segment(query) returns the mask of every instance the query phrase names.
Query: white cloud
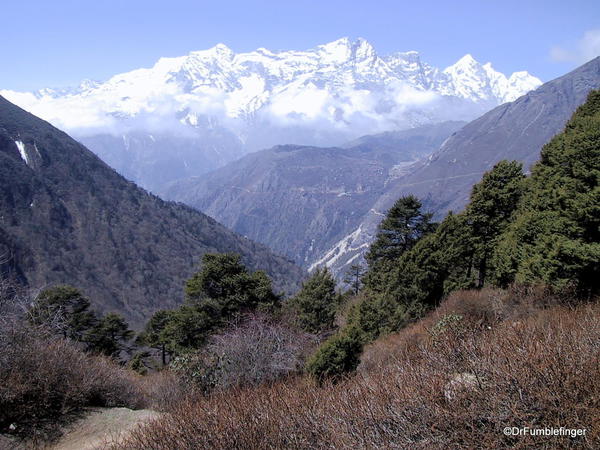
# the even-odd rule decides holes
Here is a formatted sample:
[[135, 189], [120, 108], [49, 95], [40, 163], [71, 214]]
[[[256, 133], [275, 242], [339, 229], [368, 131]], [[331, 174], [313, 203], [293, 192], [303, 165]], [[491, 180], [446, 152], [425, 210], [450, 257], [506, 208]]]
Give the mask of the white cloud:
[[600, 55], [600, 29], [596, 29], [585, 32], [581, 39], [576, 44], [570, 48], [556, 46], [551, 49], [550, 54], [552, 60], [559, 62], [574, 62], [580, 64], [584, 63]]

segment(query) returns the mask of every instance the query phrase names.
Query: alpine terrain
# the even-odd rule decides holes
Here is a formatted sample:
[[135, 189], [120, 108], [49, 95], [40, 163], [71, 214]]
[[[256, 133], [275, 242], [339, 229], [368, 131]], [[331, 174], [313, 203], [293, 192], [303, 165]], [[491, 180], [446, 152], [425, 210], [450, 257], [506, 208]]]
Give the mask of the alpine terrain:
[[318, 146], [336, 146], [363, 135], [403, 129], [450, 120], [470, 120], [500, 104], [511, 101], [542, 84], [539, 79], [525, 72], [516, 72], [508, 77], [494, 69], [490, 63], [481, 64], [468, 54], [449, 67], [442, 70], [423, 62], [418, 53], [413, 51], [381, 56], [367, 40], [343, 38], [307, 51], [273, 51], [262, 48], [252, 52], [236, 54], [222, 43], [208, 50], [190, 52], [187, 56], [160, 59], [153, 67], [116, 75], [105, 82], [85, 81], [78, 87], [67, 89], [43, 89], [33, 93], [0, 91], [1, 95], [32, 113], [69, 132], [127, 178], [157, 193], [170, 181], [203, 173], [236, 159], [249, 152], [281, 144], [296, 144]]
[[[435, 213], [438, 219], [450, 210], [459, 211], [467, 203], [471, 187], [481, 178], [482, 174], [502, 159], [522, 161], [527, 169], [538, 157], [543, 144], [562, 129], [574, 110], [584, 102], [589, 91], [600, 86], [600, 58], [596, 58], [583, 66], [511, 102], [501, 105], [461, 128], [452, 123], [413, 129], [408, 132], [363, 137], [344, 149], [329, 149], [281, 147], [251, 155], [211, 174], [174, 185], [168, 195], [198, 208], [241, 233], [273, 247], [308, 268], [326, 265], [340, 276], [353, 264], [358, 263], [375, 236], [379, 222], [394, 202], [403, 195], [413, 194], [424, 201], [425, 208]], [[433, 151], [432, 155], [408, 165], [407, 149], [421, 148], [421, 156]], [[302, 238], [295, 241], [299, 229], [306, 230]]]
[[328, 148], [286, 145], [253, 153], [210, 173], [175, 183], [164, 193], [168, 198], [186, 203], [215, 218], [230, 228], [254, 240], [265, 243], [278, 252], [294, 259], [297, 263], [308, 267], [341, 238], [357, 230], [362, 219], [386, 190], [389, 183], [419, 159], [432, 153], [454, 132], [463, 126], [465, 122], [444, 122], [444, 123], [362, 137], [343, 146]]

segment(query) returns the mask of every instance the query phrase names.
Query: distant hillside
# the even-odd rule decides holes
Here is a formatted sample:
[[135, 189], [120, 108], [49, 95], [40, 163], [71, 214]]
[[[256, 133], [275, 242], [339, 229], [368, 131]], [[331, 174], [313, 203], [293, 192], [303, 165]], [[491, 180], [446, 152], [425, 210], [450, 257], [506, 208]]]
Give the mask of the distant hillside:
[[[414, 164], [386, 159], [389, 155], [404, 154], [407, 150], [406, 142], [414, 142], [415, 137], [392, 133], [358, 139], [349, 153], [330, 149], [319, 151], [314, 148], [297, 149], [294, 158], [277, 156], [277, 150], [271, 150], [252, 155], [198, 180], [196, 185], [190, 182], [170, 191], [169, 195], [198, 208], [236, 230], [269, 245], [307, 267], [325, 263], [338, 274], [344, 272], [352, 262], [358, 261], [372, 240], [382, 216], [400, 196], [413, 194], [422, 199], [426, 208], [436, 213], [438, 220], [449, 210], [459, 211], [466, 205], [471, 187], [497, 162], [503, 159], [521, 160], [527, 168], [538, 159], [542, 146], [561, 130], [575, 109], [584, 102], [589, 91], [600, 86], [600, 57], [565, 75], [548, 83], [512, 102], [501, 105], [460, 129], [447, 128], [445, 137], [441, 132], [425, 146], [433, 155]], [[428, 135], [434, 128], [425, 133], [417, 127], [413, 132]], [[361, 148], [365, 155], [358, 156]]]
[[329, 249], [321, 261], [337, 271], [344, 271], [349, 261], [355, 260], [371, 240], [381, 219], [381, 213], [387, 211], [396, 199], [404, 195], [413, 194], [423, 200], [425, 207], [436, 214], [436, 218], [440, 219], [449, 211], [460, 211], [468, 201], [471, 188], [481, 177], [484, 172], [491, 169], [495, 163], [503, 159], [523, 161], [526, 171], [539, 157], [542, 146], [561, 131], [577, 107], [584, 103], [589, 92], [600, 87], [600, 56], [564, 76], [547, 83], [514, 101], [500, 106], [473, 121], [451, 136], [435, 154], [407, 169], [404, 175], [391, 181], [383, 194], [360, 221], [360, 225], [349, 236], [340, 237], [340, 241]]
[[447, 122], [413, 129], [363, 137], [346, 145], [346, 148], [323, 148], [303, 146], [279, 146], [249, 155], [214, 172], [174, 184], [166, 193], [166, 197], [184, 202], [210, 215], [234, 230], [266, 245], [308, 267], [321, 257], [324, 251], [358, 226], [362, 217], [386, 190], [389, 183], [415, 161], [437, 149], [446, 138], [465, 123], [459, 122]]
[[54, 283], [69, 283], [82, 288], [102, 311], [119, 311], [135, 324], [139, 324], [156, 309], [172, 307], [181, 302], [184, 282], [196, 269], [200, 257], [207, 252], [238, 252], [252, 269], [264, 269], [274, 278], [277, 288], [289, 292], [294, 290], [303, 276], [303, 271], [291, 262], [274, 254], [268, 249], [228, 230], [214, 220], [186, 206], [163, 201], [125, 180], [83, 146], [49, 124], [26, 112], [0, 97], [0, 253], [4, 271], [10, 270], [34, 288]]

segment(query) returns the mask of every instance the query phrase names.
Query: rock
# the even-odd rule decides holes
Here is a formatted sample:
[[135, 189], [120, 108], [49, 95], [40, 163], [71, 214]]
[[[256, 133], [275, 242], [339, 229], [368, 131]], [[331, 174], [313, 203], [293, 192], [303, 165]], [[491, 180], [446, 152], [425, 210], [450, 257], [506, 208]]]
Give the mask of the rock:
[[447, 401], [452, 401], [462, 392], [475, 390], [479, 386], [479, 382], [476, 376], [473, 374], [465, 372], [465, 373], [456, 374], [444, 387], [444, 395]]

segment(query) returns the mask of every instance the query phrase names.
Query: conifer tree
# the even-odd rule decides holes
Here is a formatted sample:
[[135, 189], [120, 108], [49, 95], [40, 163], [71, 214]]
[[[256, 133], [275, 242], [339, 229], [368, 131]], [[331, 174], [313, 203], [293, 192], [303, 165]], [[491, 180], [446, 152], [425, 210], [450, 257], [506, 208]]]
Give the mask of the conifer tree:
[[88, 347], [91, 351], [103, 354], [107, 356], [118, 357], [120, 352], [127, 349], [126, 343], [130, 341], [134, 333], [129, 328], [128, 324], [123, 317], [115, 313], [109, 313], [101, 318], [98, 322], [87, 334], [86, 339], [88, 343]]
[[348, 284], [351, 288], [354, 295], [358, 295], [359, 292], [362, 285], [362, 278], [365, 272], [364, 267], [358, 264], [353, 264], [346, 273], [343, 281]]
[[37, 325], [43, 325], [48, 327], [64, 337], [76, 341], [83, 341], [86, 334], [97, 323], [97, 318], [94, 312], [90, 308], [90, 302], [77, 288], [67, 285], [59, 285], [41, 291], [35, 300], [33, 306], [29, 311], [29, 315], [31, 322]]
[[415, 196], [411, 195], [399, 198], [387, 213], [385, 217], [378, 227], [378, 233], [366, 256], [367, 262], [371, 266], [381, 260], [394, 260], [407, 250], [411, 249], [420, 238], [434, 229], [434, 225], [431, 222], [432, 214], [421, 212], [422, 204]]
[[582, 296], [592, 296], [600, 291], [600, 189], [600, 91], [591, 91], [586, 102], [578, 108], [562, 132], [543, 147], [540, 161], [534, 165], [523, 200], [519, 206], [515, 221], [503, 235], [495, 251], [495, 278], [498, 283], [505, 284], [512, 282], [543, 282], [559, 288], [574, 285]]
[[319, 267], [312, 273], [310, 277], [303, 285], [301, 289], [295, 297], [290, 301], [298, 316], [298, 322], [301, 328], [309, 332], [316, 333], [333, 328], [336, 311], [341, 299], [339, 294], [336, 291], [336, 284], [335, 280], [328, 269]]
[[169, 345], [169, 339], [165, 332], [165, 329], [172, 316], [172, 311], [160, 310], [153, 314], [143, 330], [138, 336], [137, 341], [139, 344], [148, 346], [160, 350], [162, 365], [165, 366], [167, 362], [166, 357], [168, 353], [171, 353]]
[[503, 160], [496, 164], [491, 171], [485, 173], [481, 181], [473, 187], [469, 204], [466, 210], [467, 221], [470, 226], [470, 232], [473, 238], [474, 252], [478, 273], [477, 287], [482, 287], [486, 281], [490, 257], [501, 233], [506, 229], [510, 222], [523, 192], [525, 176], [522, 172], [522, 163]]
[[201, 269], [188, 280], [185, 287], [186, 304], [171, 313], [161, 334], [168, 348], [179, 353], [191, 349], [199, 348], [208, 336], [242, 312], [260, 309], [270, 311], [280, 306], [280, 297], [273, 292], [271, 281], [263, 271], [249, 273], [237, 254], [204, 254]]

